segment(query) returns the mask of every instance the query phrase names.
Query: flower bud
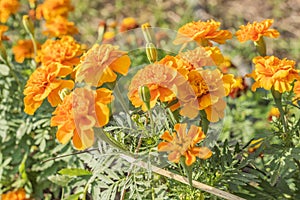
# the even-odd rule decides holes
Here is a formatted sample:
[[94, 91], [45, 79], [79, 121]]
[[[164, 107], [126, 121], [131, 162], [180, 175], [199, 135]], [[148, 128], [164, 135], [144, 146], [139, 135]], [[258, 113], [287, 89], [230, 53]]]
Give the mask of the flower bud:
[[147, 109], [150, 110], [150, 104], [151, 96], [149, 88], [145, 85], [144, 86], [140, 86], [138, 89], [138, 91], [139, 95], [142, 100], [146, 105]]
[[147, 57], [150, 63], [153, 63], [157, 61], [157, 50], [154, 44], [152, 43], [147, 43], [146, 46], [146, 51]]
[[146, 24], [142, 24], [141, 28], [142, 26], [142, 31], [145, 39], [147, 43], [151, 43], [152, 41], [152, 37], [150, 32], [149, 29], [151, 27], [149, 23], [144, 23]]
[[23, 18], [23, 20], [22, 21], [25, 28], [25, 29], [29, 34], [34, 35], [34, 26], [28, 15], [24, 15]]

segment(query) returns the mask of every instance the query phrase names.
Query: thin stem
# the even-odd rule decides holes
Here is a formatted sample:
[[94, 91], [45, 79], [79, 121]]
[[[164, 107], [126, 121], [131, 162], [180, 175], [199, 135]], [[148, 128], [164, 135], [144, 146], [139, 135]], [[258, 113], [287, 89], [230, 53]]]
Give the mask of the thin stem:
[[[229, 193], [216, 188], [210, 186], [199, 182], [194, 180], [192, 181], [193, 187], [194, 187], [199, 189], [217, 196], [228, 200], [245, 200], [245, 199]], [[150, 168], [153, 172], [169, 178], [172, 179], [176, 180], [187, 185], [189, 185], [188, 179], [187, 178], [182, 176], [163, 169], [155, 166], [154, 165], [150, 165], [151, 168]], [[121, 154], [121, 157], [131, 163], [142, 168], [147, 169], [149, 168], [149, 165], [146, 163], [142, 161], [136, 161], [138, 160], [130, 156], [123, 154]]]

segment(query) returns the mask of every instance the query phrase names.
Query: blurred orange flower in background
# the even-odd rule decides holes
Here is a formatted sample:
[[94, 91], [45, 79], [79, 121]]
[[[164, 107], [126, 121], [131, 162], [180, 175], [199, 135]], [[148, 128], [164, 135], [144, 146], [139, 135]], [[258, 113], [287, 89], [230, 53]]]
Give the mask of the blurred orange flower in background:
[[47, 66], [42, 66], [36, 69], [31, 75], [28, 80], [23, 93], [25, 94], [24, 101], [25, 108], [24, 111], [28, 114], [33, 115], [36, 110], [41, 106], [43, 100], [47, 98], [51, 106], [57, 106], [61, 101], [58, 92], [64, 88], [73, 89], [74, 85], [73, 81], [69, 80], [63, 80], [58, 77], [69, 75], [73, 70], [68, 67], [64, 66], [59, 63], [52, 63]]
[[100, 86], [104, 83], [109, 82], [113, 82], [116, 80], [117, 76], [116, 72], [125, 75], [127, 74], [129, 67], [131, 63], [130, 59], [126, 52], [119, 50], [117, 46], [113, 46], [109, 44], [104, 44], [100, 45], [96, 44], [82, 56], [80, 64], [76, 68], [77, 72], [76, 77], [76, 82], [80, 82], [84, 81], [84, 82], [93, 86]]
[[24, 189], [22, 188], [14, 191], [12, 191], [8, 192], [4, 194], [2, 194], [0, 199], [5, 200], [29, 200], [26, 197], [26, 193]]
[[36, 13], [37, 19], [45, 18], [43, 19], [48, 20], [58, 17], [57, 16], [67, 17], [67, 16], [69, 12], [74, 10], [74, 8], [71, 4], [71, 0], [46, 0], [43, 2], [44, 3], [37, 6]]
[[64, 36], [60, 39], [56, 40], [49, 39], [41, 46], [41, 50], [38, 52], [38, 56], [37, 60], [41, 62], [44, 65], [48, 65], [53, 62], [58, 62], [63, 65], [72, 68], [80, 62], [80, 55], [82, 55], [83, 51], [80, 44], [79, 44], [75, 41], [73, 37], [69, 36]]
[[16, 46], [14, 46], [12, 50], [15, 57], [16, 62], [21, 63], [23, 62], [25, 58], [34, 58], [34, 47], [32, 41], [33, 40], [19, 40]]
[[15, 14], [18, 10], [20, 6], [20, 2], [17, 0], [0, 0], [0, 22], [2, 23], [6, 23], [11, 14]]
[[43, 31], [43, 34], [52, 37], [61, 37], [65, 35], [73, 35], [78, 33], [78, 29], [75, 27], [75, 23], [73, 22], [68, 21], [65, 17], [64, 17], [59, 16], [47, 21], [45, 27], [46, 25], [47, 30]]
[[242, 77], [236, 77], [235, 79], [235, 83], [233, 83], [231, 87], [231, 91], [229, 95], [231, 98], [235, 98], [241, 96], [239, 95], [243, 94], [241, 93], [246, 91], [248, 87], [245, 82], [245, 79]]
[[295, 69], [295, 61], [291, 60], [287, 60], [286, 58], [282, 59], [282, 60], [274, 56], [267, 56], [263, 57], [259, 56], [252, 59], [255, 65], [255, 69], [248, 76], [253, 78], [256, 82], [252, 85], [252, 89], [254, 92], [258, 88], [263, 88], [269, 91], [273, 86], [275, 90], [281, 93], [288, 91], [292, 89], [291, 83], [295, 80], [300, 80], [299, 70]]
[[8, 30], [8, 26], [2, 25], [0, 25], [0, 42], [4, 40], [9, 40], [9, 38], [5, 35], [3, 34]]
[[192, 165], [196, 161], [196, 157], [203, 159], [207, 159], [211, 157], [212, 153], [210, 149], [206, 147], [199, 147], [195, 145], [206, 137], [201, 128], [192, 124], [188, 132], [187, 131], [187, 124], [175, 124], [174, 129], [177, 132], [173, 132], [171, 136], [170, 131], [165, 131], [161, 137], [164, 141], [158, 144], [158, 152], [170, 152], [168, 156], [168, 160], [172, 162], [178, 163], [180, 161], [180, 157], [183, 156], [185, 157], [185, 164], [188, 166]]
[[269, 112], [268, 115], [268, 120], [271, 121], [272, 121], [273, 116], [274, 117], [279, 118], [280, 117], [280, 113], [278, 108], [274, 107], [272, 107]]
[[131, 17], [127, 17], [129, 18], [124, 18], [121, 23], [119, 31], [122, 32], [129, 31], [127, 30], [133, 29], [138, 27], [138, 25], [136, 21], [137, 20]]
[[279, 37], [280, 33], [277, 30], [273, 29], [269, 29], [272, 24], [273, 24], [274, 20], [272, 19], [267, 19], [260, 22], [256, 22], [256, 21], [251, 24], [252, 23], [248, 23], [245, 27], [245, 25], [241, 25], [240, 28], [241, 29], [237, 31], [236, 34], [237, 37], [240, 42], [244, 42], [248, 40], [257, 41], [263, 36], [268, 37], [275, 38]]
[[56, 134], [57, 139], [63, 144], [66, 144], [72, 137], [73, 144], [76, 149], [82, 150], [92, 146], [94, 142], [94, 132], [93, 127], [101, 127], [107, 124], [109, 120], [109, 107], [107, 106], [112, 100], [112, 92], [105, 88], [101, 88], [95, 91], [87, 88], [76, 88], [72, 93], [66, 96], [61, 104], [57, 106], [56, 110], [53, 112], [53, 116], [51, 120], [51, 126], [58, 126], [58, 130]]
[[221, 24], [220, 22], [217, 22], [213, 20], [209, 20], [205, 22], [200, 20], [196, 22], [191, 22], [186, 24], [180, 28], [179, 28], [177, 36], [175, 40], [174, 39], [174, 44], [183, 44], [191, 41], [195, 41], [202, 46], [212, 46], [211, 40], [212, 41], [213, 41], [220, 44], [224, 44], [227, 40], [232, 38], [232, 33], [227, 30], [218, 30]]

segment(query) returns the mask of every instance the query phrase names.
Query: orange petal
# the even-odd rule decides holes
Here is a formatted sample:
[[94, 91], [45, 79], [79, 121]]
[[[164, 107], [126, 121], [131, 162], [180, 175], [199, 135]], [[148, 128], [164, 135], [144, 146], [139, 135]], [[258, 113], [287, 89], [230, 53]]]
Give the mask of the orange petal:
[[186, 158], [185, 162], [187, 166], [189, 166], [193, 164], [196, 160], [196, 156], [189, 151], [187, 151], [185, 156]]
[[212, 152], [209, 148], [205, 147], [200, 147], [200, 148], [199, 152], [198, 157], [202, 159], [207, 159], [211, 157], [212, 156]]
[[173, 138], [170, 134], [169, 131], [165, 131], [161, 137], [161, 139], [166, 140], [166, 141], [170, 142], [174, 139]]
[[129, 67], [131, 63], [130, 59], [128, 55], [125, 55], [121, 57], [116, 60], [110, 64], [110, 68], [116, 72], [117, 72], [123, 75], [126, 75], [128, 71]]

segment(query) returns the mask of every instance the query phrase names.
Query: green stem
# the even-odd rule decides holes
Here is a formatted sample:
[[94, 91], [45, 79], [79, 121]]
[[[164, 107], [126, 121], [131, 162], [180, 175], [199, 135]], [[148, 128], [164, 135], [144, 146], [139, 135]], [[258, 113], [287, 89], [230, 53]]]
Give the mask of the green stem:
[[201, 120], [200, 122], [200, 126], [201, 126], [204, 133], [207, 134], [210, 122], [207, 118], [207, 116], [204, 110], [201, 110], [200, 113]]
[[263, 37], [259, 37], [261, 38], [256, 42], [254, 42], [255, 46], [257, 51], [260, 56], [266, 56], [266, 45]]
[[193, 186], [192, 180], [193, 182], [192, 175], [192, 166], [187, 166], [185, 162], [185, 158], [186, 157], [182, 156], [180, 158], [180, 163], [182, 166], [187, 176], [188, 180], [189, 183], [192, 188]]

